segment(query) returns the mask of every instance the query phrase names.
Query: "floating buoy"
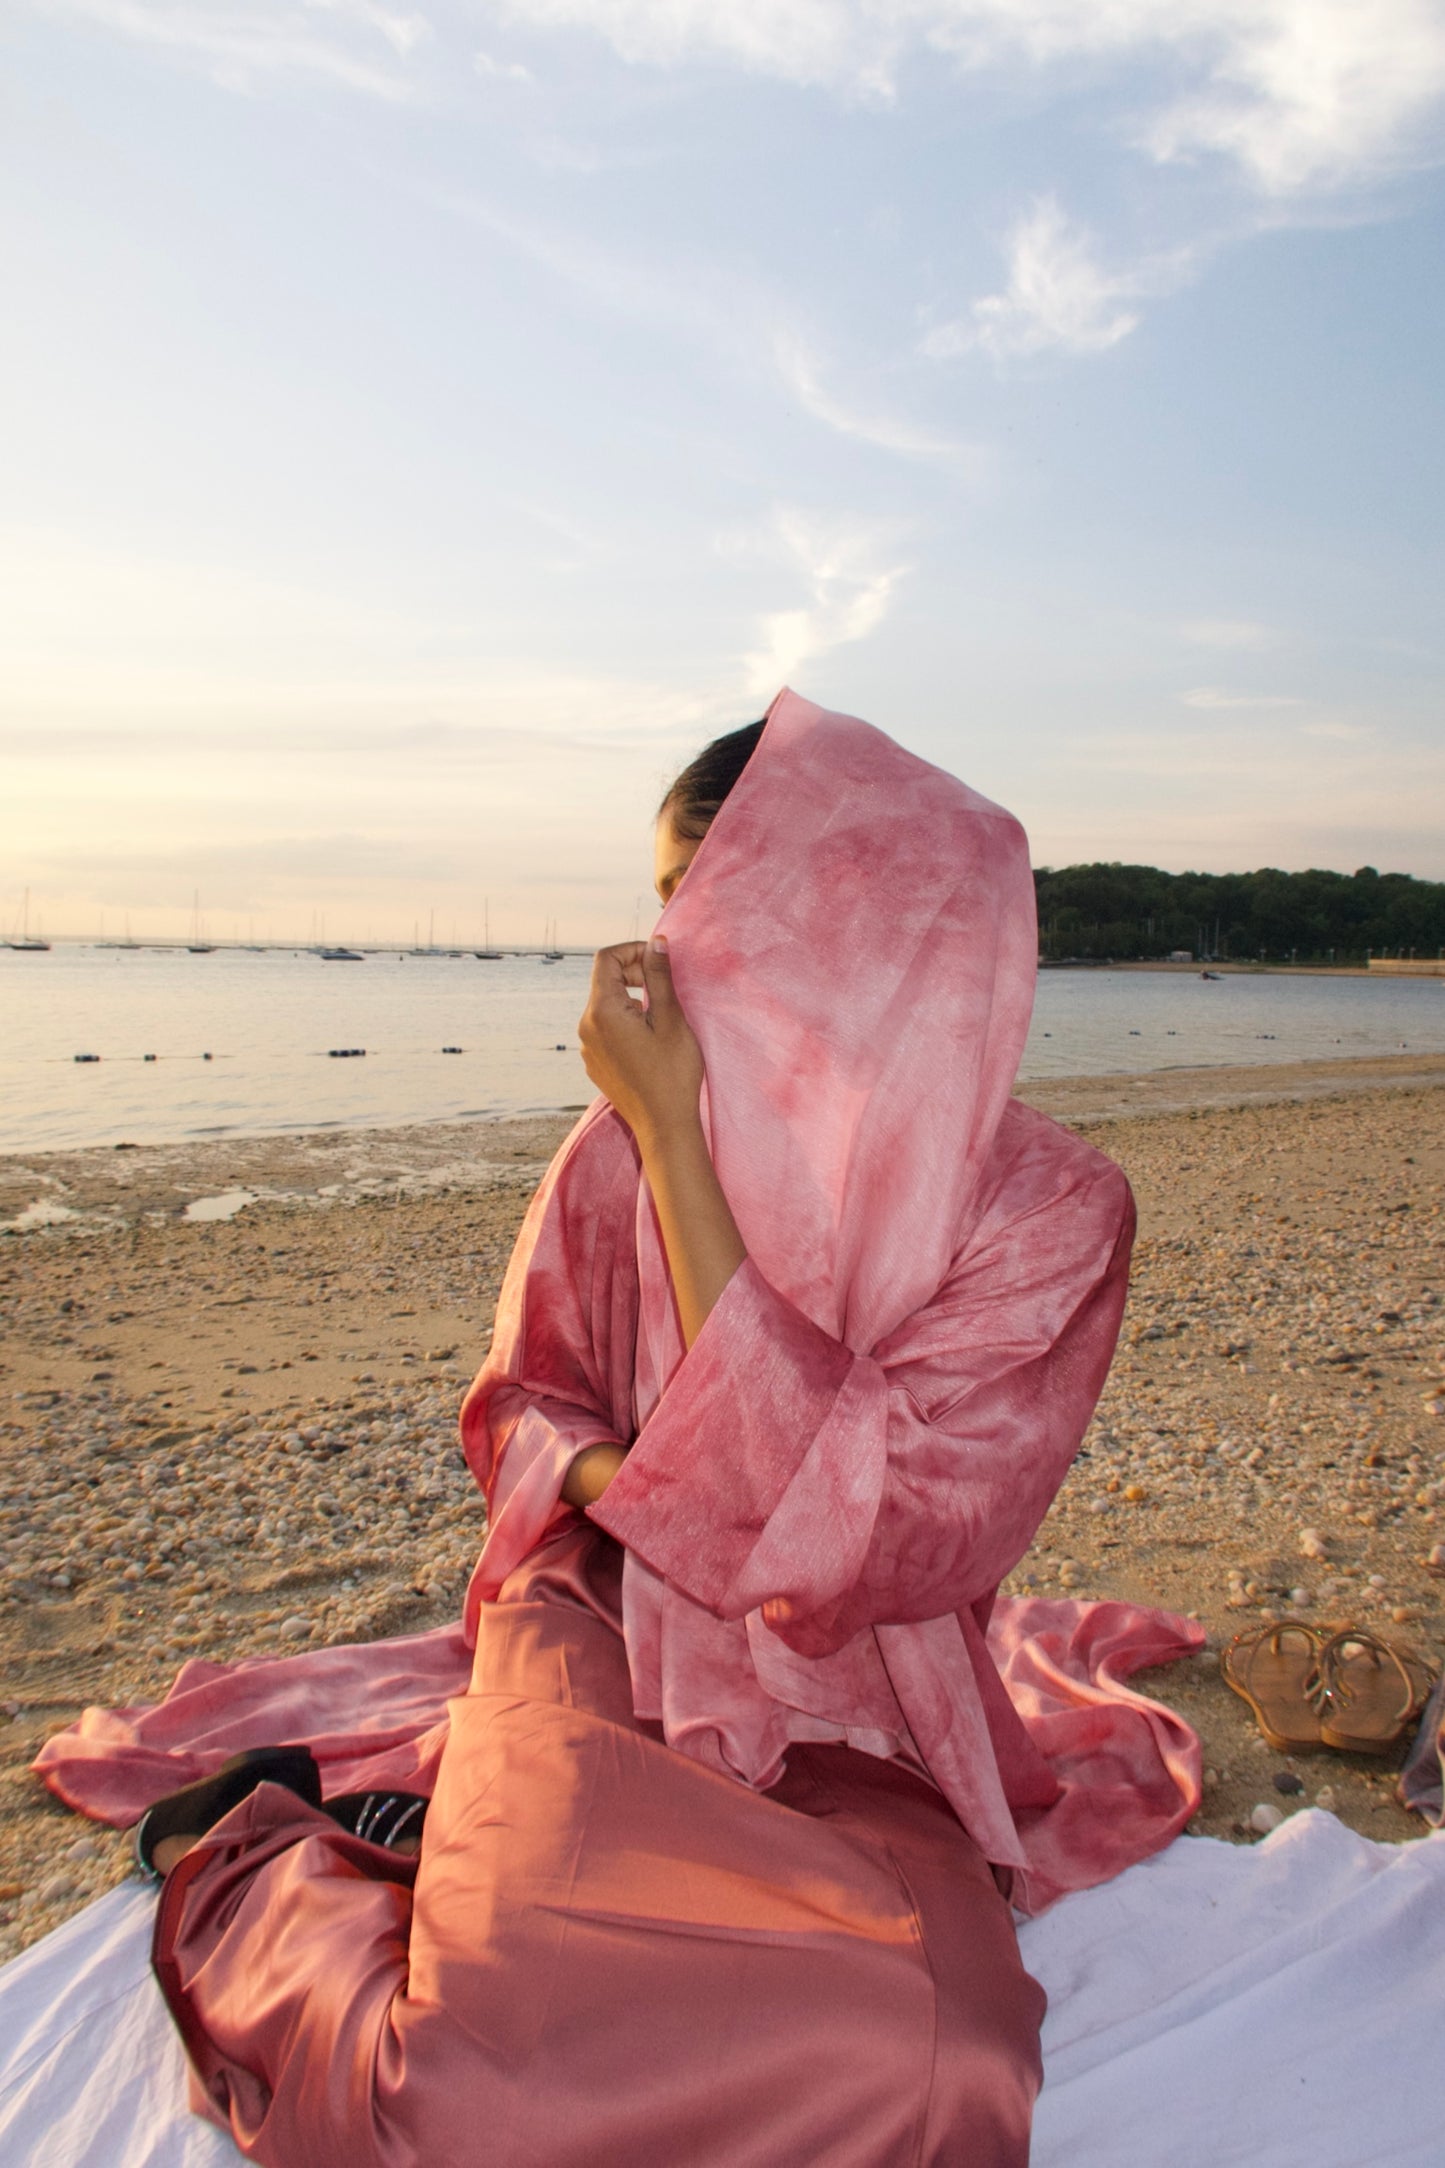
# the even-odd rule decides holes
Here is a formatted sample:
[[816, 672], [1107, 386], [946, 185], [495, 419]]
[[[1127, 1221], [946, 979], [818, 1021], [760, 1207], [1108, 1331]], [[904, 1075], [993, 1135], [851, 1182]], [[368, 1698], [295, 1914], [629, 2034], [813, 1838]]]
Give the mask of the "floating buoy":
[[1142, 1034], [1141, 1030], [1132, 1028], [1129, 1031], [1128, 1035], [1135, 1036], [1141, 1036]]
[[213, 1059], [213, 1055], [209, 1052], [203, 1052], [201, 1059], [206, 1062], [209, 1062]]
[[445, 1046], [440, 1051], [445, 1055], [460, 1055], [464, 1050], [459, 1046]]
[[568, 1051], [566, 1044], [558, 1041], [554, 1046], [554, 1050], [559, 1051]]
[[153, 1063], [157, 1061], [158, 1057], [153, 1053], [146, 1053], [142, 1058], [144, 1063]]
[[339, 1059], [364, 1057], [367, 1050], [363, 1048], [340, 1048], [328, 1050], [329, 1058], [335, 1058]]
[[74, 1062], [80, 1064], [98, 1064], [101, 1058], [98, 1054], [90, 1053], [78, 1053], [73, 1056]]

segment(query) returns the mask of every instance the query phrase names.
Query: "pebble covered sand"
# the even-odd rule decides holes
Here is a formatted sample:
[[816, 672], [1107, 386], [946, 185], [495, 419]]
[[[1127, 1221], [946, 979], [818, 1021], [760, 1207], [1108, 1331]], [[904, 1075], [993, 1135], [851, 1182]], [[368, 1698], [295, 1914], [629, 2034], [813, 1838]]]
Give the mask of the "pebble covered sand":
[[[87, 1706], [155, 1700], [187, 1657], [230, 1658], [421, 1630], [454, 1617], [483, 1532], [482, 1506], [456, 1446], [457, 1401], [484, 1352], [503, 1268], [527, 1197], [567, 1124], [561, 1117], [0, 1160], [0, 1876], [0, 1958], [13, 1954], [129, 1871], [127, 1839], [68, 1814], [27, 1771], [38, 1745]], [[1199, 1615], [1211, 1635], [1205, 1655], [1142, 1681], [1202, 1732], [1208, 1779], [1197, 1831], [1249, 1842], [1278, 1814], [1320, 1804], [1377, 1839], [1425, 1833], [1393, 1800], [1394, 1768], [1334, 1753], [1291, 1761], [1269, 1750], [1218, 1675], [1218, 1648], [1244, 1624], [1272, 1616], [1367, 1623], [1439, 1667], [1445, 1646], [1445, 1058], [1079, 1080], [1031, 1088], [1025, 1096], [1088, 1133], [1126, 1167], [1141, 1204], [1133, 1294], [1113, 1374], [1071, 1477], [1010, 1588], [1149, 1601]]]

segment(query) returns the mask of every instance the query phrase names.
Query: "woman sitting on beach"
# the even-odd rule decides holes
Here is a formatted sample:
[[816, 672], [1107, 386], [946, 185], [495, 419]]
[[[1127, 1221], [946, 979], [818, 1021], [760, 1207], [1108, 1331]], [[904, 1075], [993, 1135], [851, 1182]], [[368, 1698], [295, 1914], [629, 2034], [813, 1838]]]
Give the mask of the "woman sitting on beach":
[[[492, 1514], [468, 1603], [471, 1681], [458, 1680], [420, 1846], [372, 1841], [421, 1807], [375, 1799], [337, 1826], [305, 1750], [287, 1749], [157, 1804], [141, 1848], [164, 1871], [154, 1961], [194, 2068], [194, 2100], [256, 2160], [296, 2168], [474, 2164], [1019, 2168], [1027, 2160], [1043, 1994], [1021, 1969], [1011, 1913], [1110, 1874], [1173, 1836], [1196, 1801], [1138, 1711], [1089, 1687], [1084, 1735], [1020, 1718], [985, 1642], [999, 1582], [1025, 1551], [1076, 1451], [1109, 1366], [1125, 1294], [1133, 1208], [1122, 1174], [1090, 1146], [1009, 1098], [1031, 1007], [1036, 934], [1025, 840], [1012, 818], [864, 724], [782, 694], [762, 724], [711, 745], [668, 793], [657, 828], [661, 932], [599, 955], [581, 1040], [600, 1099], [564, 1144], [531, 1206], [503, 1291], [491, 1353], [463, 1409], [463, 1442]], [[1128, 1669], [1129, 1610], [1108, 1606], [1115, 1669]]]

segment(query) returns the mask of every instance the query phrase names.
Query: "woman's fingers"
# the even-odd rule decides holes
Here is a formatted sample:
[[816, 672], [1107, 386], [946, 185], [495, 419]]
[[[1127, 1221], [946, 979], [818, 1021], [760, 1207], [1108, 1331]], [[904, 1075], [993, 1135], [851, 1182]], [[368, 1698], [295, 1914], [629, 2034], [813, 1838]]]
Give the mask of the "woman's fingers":
[[[695, 1117], [702, 1076], [701, 1053], [675, 995], [666, 943], [655, 936], [652, 944], [622, 943], [599, 952], [594, 962], [591, 996], [578, 1028], [587, 1074], [634, 1129], [689, 1109]], [[632, 997], [632, 988], [645, 988], [649, 1000], [646, 1012]]]
[[649, 1011], [655, 1028], [666, 1028], [681, 1018], [682, 1013], [675, 992], [666, 937], [655, 934], [643, 947], [640, 961], [641, 979], [648, 993]]
[[644, 945], [640, 941], [613, 945], [598, 951], [594, 959], [591, 989], [593, 999], [600, 993], [612, 997], [630, 987], [639, 988], [644, 985], [643, 966]]

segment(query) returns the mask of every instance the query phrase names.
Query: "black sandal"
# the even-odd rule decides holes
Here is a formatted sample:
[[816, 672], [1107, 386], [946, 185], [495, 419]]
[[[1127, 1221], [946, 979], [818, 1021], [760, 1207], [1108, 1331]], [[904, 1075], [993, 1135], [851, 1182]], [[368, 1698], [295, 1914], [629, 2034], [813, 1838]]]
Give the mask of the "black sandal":
[[365, 1841], [391, 1850], [399, 1838], [420, 1837], [429, 1801], [427, 1797], [404, 1791], [379, 1790], [338, 1796], [325, 1802], [324, 1811], [346, 1830]]
[[142, 1816], [135, 1828], [133, 1843], [137, 1866], [146, 1877], [159, 1882], [164, 1878], [154, 1859], [155, 1846], [169, 1836], [201, 1836], [264, 1781], [280, 1784], [316, 1808], [322, 1806], [320, 1772], [310, 1750], [304, 1746], [284, 1745], [246, 1750], [231, 1757], [211, 1776], [197, 1780], [157, 1800]]

